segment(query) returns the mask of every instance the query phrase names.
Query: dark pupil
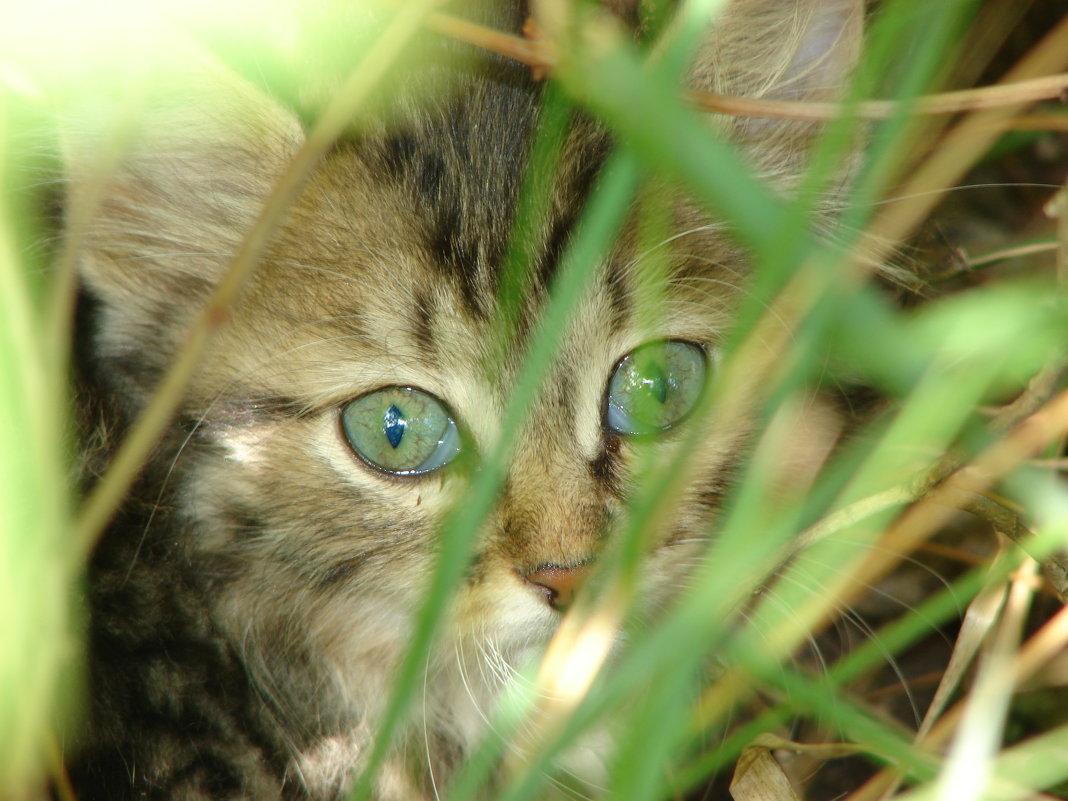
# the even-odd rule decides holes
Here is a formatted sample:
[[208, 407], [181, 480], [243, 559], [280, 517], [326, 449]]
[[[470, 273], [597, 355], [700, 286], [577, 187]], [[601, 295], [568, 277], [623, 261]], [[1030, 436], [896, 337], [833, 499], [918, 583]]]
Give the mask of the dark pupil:
[[666, 402], [668, 386], [666, 379], [659, 367], [655, 366], [653, 375], [642, 378], [642, 386], [650, 396], [654, 397], [662, 404]]
[[384, 433], [391, 446], [395, 449], [399, 446], [405, 430], [407, 426], [407, 422], [399, 408], [394, 404], [387, 409], [384, 418]]

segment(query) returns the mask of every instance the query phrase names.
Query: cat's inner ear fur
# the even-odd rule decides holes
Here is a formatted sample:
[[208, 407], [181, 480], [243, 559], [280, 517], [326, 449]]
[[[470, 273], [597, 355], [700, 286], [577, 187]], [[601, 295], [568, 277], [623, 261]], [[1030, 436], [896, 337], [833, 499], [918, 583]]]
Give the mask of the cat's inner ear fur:
[[864, 9], [862, 0], [733, 0], [711, 20], [709, 32], [701, 46], [690, 74], [690, 84], [695, 88], [724, 94], [785, 100], [832, 100], [839, 96], [858, 60], [862, 43]]
[[[864, 0], [732, 0], [710, 22], [708, 32], [700, 46], [687, 80], [692, 88], [728, 95], [791, 101], [832, 101], [841, 98], [859, 58], [863, 35]], [[803, 174], [813, 138], [822, 129], [820, 124], [812, 122], [711, 115], [709, 120], [739, 145], [756, 172], [781, 192], [791, 193]], [[855, 152], [845, 155], [840, 180], [847, 179]]]

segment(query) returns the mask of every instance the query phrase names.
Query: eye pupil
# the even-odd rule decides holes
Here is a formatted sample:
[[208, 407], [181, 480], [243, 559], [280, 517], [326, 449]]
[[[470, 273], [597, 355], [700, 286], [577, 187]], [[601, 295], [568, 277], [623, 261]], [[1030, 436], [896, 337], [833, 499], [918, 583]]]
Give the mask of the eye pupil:
[[643, 379], [642, 382], [649, 392], [660, 404], [666, 403], [668, 390], [667, 382], [662, 372], [657, 367], [657, 372], [655, 376]]
[[394, 403], [385, 411], [384, 422], [384, 433], [391, 446], [395, 449], [399, 446], [407, 426], [407, 422], [399, 408]]

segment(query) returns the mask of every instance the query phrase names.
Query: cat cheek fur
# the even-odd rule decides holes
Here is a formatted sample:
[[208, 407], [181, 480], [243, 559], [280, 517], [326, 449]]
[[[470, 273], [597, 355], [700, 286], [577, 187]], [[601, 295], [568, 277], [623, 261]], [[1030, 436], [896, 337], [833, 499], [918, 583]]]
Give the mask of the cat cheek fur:
[[[81, 798], [338, 798], [366, 753], [433, 566], [441, 521], [469, 484], [464, 469], [405, 479], [374, 471], [353, 454], [338, 425], [339, 410], [350, 400], [385, 386], [415, 386], [446, 403], [479, 453], [493, 451], [524, 348], [544, 308], [554, 271], [609, 147], [607, 135], [586, 119], [574, 120], [553, 189], [550, 219], [529, 245], [534, 266], [519, 308], [520, 344], [503, 356], [490, 346], [500, 273], [527, 149], [539, 122], [539, 92], [526, 67], [488, 58], [477, 69], [435, 72], [417, 101], [402, 93], [388, 123], [373, 123], [332, 149], [289, 214], [189, 388], [175, 423], [96, 551], [90, 571], [93, 708], [85, 750], [73, 773]], [[515, 669], [541, 652], [560, 617], [524, 575], [542, 566], [587, 564], [617, 531], [638, 478], [633, 445], [604, 429], [605, 383], [620, 357], [652, 339], [677, 338], [715, 350], [747, 285], [744, 257], [707, 215], [681, 196], [665, 191], [676, 236], [664, 245], [669, 280], [657, 331], [639, 324], [640, 236], [629, 224], [594, 278], [517, 442], [496, 507], [478, 533], [475, 554], [426, 670], [426, 700], [378, 782], [378, 798], [426, 798], [484, 732], [484, 718]], [[86, 393], [111, 410], [106, 441], [123, 432], [147, 400], [304, 136], [292, 113], [205, 57], [184, 62], [185, 78], [137, 132], [89, 230], [79, 269], [94, 310], [83, 372]], [[735, 0], [701, 47], [689, 81], [696, 88], [768, 97], [828, 99], [857, 55], [861, 4], [850, 0]], [[701, 548], [752, 433], [743, 413], [732, 426], [717, 420], [679, 430], [651, 447], [653, 458], [670, 464], [688, 437], [695, 447], [688, 479], [640, 572], [646, 609], [664, 604]], [[802, 168], [813, 125], [717, 119], [778, 190], [790, 192]], [[71, 123], [69, 206], [91, 195], [91, 158], [99, 138], [83, 120]], [[474, 2], [470, 13], [518, 31], [524, 4]], [[834, 417], [818, 407], [810, 447], [783, 464], [801, 464], [834, 437]], [[608, 4], [627, 17], [637, 3]]]

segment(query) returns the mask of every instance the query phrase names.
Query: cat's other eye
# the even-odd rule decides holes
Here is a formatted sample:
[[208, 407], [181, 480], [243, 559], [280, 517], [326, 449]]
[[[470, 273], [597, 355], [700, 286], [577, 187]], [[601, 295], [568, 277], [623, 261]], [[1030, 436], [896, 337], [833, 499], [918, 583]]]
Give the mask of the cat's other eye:
[[605, 421], [607, 428], [624, 435], [647, 435], [662, 432], [678, 424], [693, 410], [706, 383], [708, 364], [705, 352], [699, 345], [681, 340], [662, 340], [645, 344], [627, 354], [615, 366], [609, 379], [606, 396]]
[[369, 392], [348, 403], [341, 411], [341, 427], [348, 444], [359, 458], [372, 467], [390, 474], [401, 476], [421, 475], [444, 467], [461, 452], [461, 438], [456, 424], [445, 404], [433, 395], [413, 387], [393, 386]]

